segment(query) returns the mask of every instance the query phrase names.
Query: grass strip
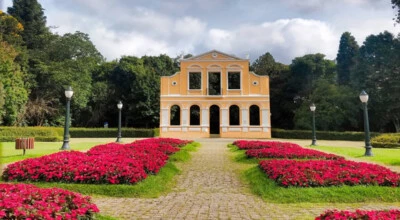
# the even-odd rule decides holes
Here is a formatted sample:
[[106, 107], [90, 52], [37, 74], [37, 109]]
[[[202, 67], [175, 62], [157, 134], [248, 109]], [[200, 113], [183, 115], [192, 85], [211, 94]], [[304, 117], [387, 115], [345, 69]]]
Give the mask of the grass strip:
[[[2, 164], [6, 164], [11, 163], [30, 158], [35, 158], [54, 153], [60, 152], [60, 147], [61, 149], [62, 143], [60, 142], [35, 142], [35, 148], [26, 150], [26, 154], [22, 156], [22, 150], [15, 150], [15, 142], [3, 142], [0, 148], [0, 160]], [[76, 143], [70, 144], [72, 150], [82, 151], [83, 150], [88, 150], [92, 147], [99, 144], [105, 144], [101, 142], [84, 142], [82, 143]]]
[[382, 163], [382, 164], [396, 166], [400, 166], [400, 149], [396, 148], [397, 149], [379, 148], [373, 148], [372, 150], [373, 156], [371, 157], [366, 157], [364, 156], [365, 150], [365, 148], [359, 147], [361, 148], [349, 147], [343, 147], [321, 146], [313, 146], [311, 147], [307, 147], [310, 148], [343, 156], [348, 157], [350, 157], [360, 159], [366, 161]]

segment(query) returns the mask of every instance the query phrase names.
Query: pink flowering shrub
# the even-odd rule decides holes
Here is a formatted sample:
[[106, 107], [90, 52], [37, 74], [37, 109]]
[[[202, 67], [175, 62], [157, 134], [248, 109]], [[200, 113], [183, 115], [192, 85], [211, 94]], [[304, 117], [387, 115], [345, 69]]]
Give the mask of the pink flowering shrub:
[[368, 220], [393, 220], [400, 219], [400, 210], [396, 210], [395, 209], [391, 210], [379, 211], [373, 210], [369, 211], [363, 210], [357, 210], [353, 212], [349, 211], [328, 210], [324, 213], [317, 217], [316, 216], [316, 220], [355, 220], [359, 219]]
[[184, 140], [173, 138], [147, 138], [149, 139], [144, 139], [136, 141], [136, 143], [156, 143], [160, 145], [170, 145], [174, 147], [182, 147], [188, 144], [194, 142], [191, 140]]
[[249, 141], [239, 140], [232, 143], [240, 149], [247, 149], [246, 154], [248, 157], [263, 158], [276, 158], [299, 159], [344, 159], [344, 157], [338, 156], [333, 154], [329, 154], [314, 150], [310, 149], [303, 148], [296, 144], [287, 142], [269, 141]]
[[233, 142], [233, 145], [235, 145], [240, 149], [244, 150], [255, 149], [270, 148], [274, 148], [278, 147], [283, 148], [288, 145], [291, 145], [292, 143], [281, 142], [277, 141], [252, 141], [242, 140], [238, 140]]
[[91, 183], [128, 184], [133, 184], [146, 178], [148, 174], [156, 174], [166, 164], [170, 154], [179, 151], [178, 145], [186, 142], [184, 141], [180, 142], [174, 139], [170, 140], [174, 146], [168, 144], [170, 139], [156, 138], [158, 139], [148, 139], [127, 144], [110, 143], [96, 146], [85, 153], [73, 151], [60, 152], [38, 158], [28, 159], [11, 164], [5, 169], [2, 176], [5, 181], [24, 181], [28, 180], [33, 181], [60, 182]]
[[268, 160], [260, 161], [259, 165], [269, 178], [275, 180], [280, 185], [286, 187], [290, 186], [303, 187], [330, 186], [351, 185], [371, 185], [390, 186], [397, 187], [400, 183], [400, 175], [382, 166], [367, 163], [342, 160], [318, 160], [300, 161], [283, 159], [285, 160]]
[[10, 184], [0, 183], [0, 219], [93, 219], [93, 214], [99, 212], [99, 210], [95, 204], [91, 203], [90, 197], [80, 195], [80, 194], [57, 188], [46, 189], [42, 189], [30, 184]]
[[320, 159], [335, 160], [344, 159], [344, 157], [339, 156], [318, 151], [310, 149], [303, 148], [297, 145], [288, 145], [287, 147], [283, 148], [279, 147], [273, 148], [274, 147], [269, 148], [257, 149], [247, 150], [245, 154], [249, 157], [262, 158], [275, 158], [298, 159]]

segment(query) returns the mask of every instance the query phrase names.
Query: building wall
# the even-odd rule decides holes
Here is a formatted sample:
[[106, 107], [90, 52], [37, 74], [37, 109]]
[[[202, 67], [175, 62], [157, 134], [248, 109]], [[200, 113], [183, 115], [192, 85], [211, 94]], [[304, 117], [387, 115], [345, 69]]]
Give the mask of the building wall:
[[[180, 62], [181, 71], [171, 76], [161, 77], [160, 118], [160, 136], [165, 137], [195, 138], [198, 137], [210, 137], [210, 107], [215, 104], [220, 108], [219, 115], [219, 125], [220, 137], [239, 138], [271, 138], [269, 90], [269, 76], [259, 76], [249, 71], [249, 60], [242, 59], [235, 57], [216, 51], [209, 52]], [[221, 72], [221, 95], [208, 95], [208, 80], [209, 72]], [[241, 77], [241, 90], [228, 90], [228, 72], [240, 72]], [[189, 90], [189, 72], [201, 72], [201, 89]], [[260, 125], [249, 125], [249, 107], [256, 104], [259, 108], [260, 120]], [[236, 104], [239, 108], [240, 125], [229, 125], [229, 107]], [[190, 107], [197, 104], [200, 108], [200, 125], [190, 125]], [[180, 125], [170, 125], [170, 115], [171, 107], [175, 105], [180, 106]]]

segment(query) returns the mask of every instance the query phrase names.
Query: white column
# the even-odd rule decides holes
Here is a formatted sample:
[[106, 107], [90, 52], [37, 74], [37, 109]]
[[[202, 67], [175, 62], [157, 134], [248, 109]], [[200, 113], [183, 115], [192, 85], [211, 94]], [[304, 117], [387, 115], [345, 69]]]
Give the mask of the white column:
[[268, 109], [262, 109], [262, 123], [263, 131], [266, 132], [268, 131], [269, 121], [269, 113]]
[[183, 131], [187, 131], [187, 126], [189, 126], [189, 118], [188, 109], [186, 108], [187, 109], [182, 109], [182, 126], [183, 130], [182, 128]]
[[240, 109], [242, 110], [242, 115], [241, 120], [242, 118], [242, 123], [241, 123], [243, 127], [243, 131], [246, 132], [248, 131], [249, 121], [249, 110], [245, 108]]
[[170, 113], [170, 109], [166, 108], [167, 109], [162, 109], [161, 111], [161, 115], [162, 121], [161, 123], [162, 131], [165, 132], [167, 131], [167, 126], [169, 126], [170, 125], [169, 120]]
[[229, 125], [229, 118], [228, 109], [221, 109], [222, 123], [222, 132], [227, 132], [227, 128]]
[[201, 115], [202, 123], [201, 121], [202, 131], [204, 132], [208, 132], [209, 126], [209, 109], [202, 109], [201, 111]]

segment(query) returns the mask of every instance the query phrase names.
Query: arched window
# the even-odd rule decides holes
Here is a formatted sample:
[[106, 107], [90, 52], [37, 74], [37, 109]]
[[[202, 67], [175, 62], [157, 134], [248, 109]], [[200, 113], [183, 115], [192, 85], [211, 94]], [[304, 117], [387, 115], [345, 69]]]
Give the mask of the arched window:
[[177, 105], [173, 105], [170, 110], [170, 125], [180, 125], [180, 107]]
[[240, 125], [240, 124], [239, 107], [236, 105], [232, 105], [231, 107], [230, 105], [229, 112], [229, 124], [232, 125]]
[[190, 107], [190, 125], [200, 125], [200, 107], [198, 105], [194, 105]]
[[260, 110], [258, 106], [257, 105], [254, 105], [250, 106], [250, 126], [255, 126], [260, 125]]

